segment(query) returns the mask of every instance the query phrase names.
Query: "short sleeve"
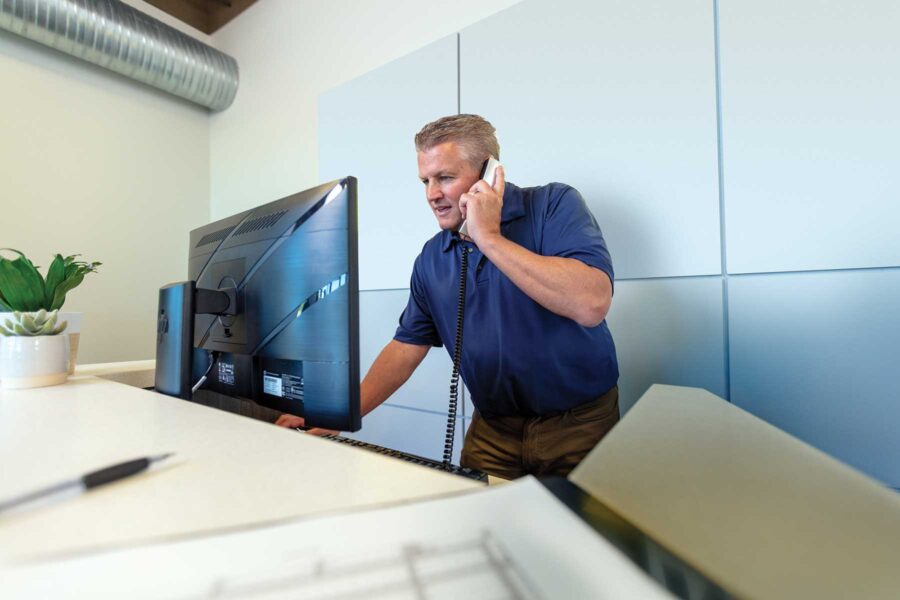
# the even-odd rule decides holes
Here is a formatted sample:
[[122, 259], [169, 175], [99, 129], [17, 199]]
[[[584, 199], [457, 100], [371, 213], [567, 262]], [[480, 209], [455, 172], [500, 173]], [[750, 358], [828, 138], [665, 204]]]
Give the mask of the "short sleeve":
[[555, 256], [575, 259], [605, 272], [613, 283], [614, 273], [611, 258], [601, 231], [580, 193], [573, 188], [565, 186], [562, 190], [553, 194], [548, 203], [542, 233], [541, 254], [545, 256]]
[[425, 345], [439, 347], [443, 345], [438, 333], [430, 309], [420, 271], [421, 255], [416, 261], [410, 283], [410, 293], [407, 305], [400, 317], [399, 324], [393, 339], [404, 343], [416, 345]]

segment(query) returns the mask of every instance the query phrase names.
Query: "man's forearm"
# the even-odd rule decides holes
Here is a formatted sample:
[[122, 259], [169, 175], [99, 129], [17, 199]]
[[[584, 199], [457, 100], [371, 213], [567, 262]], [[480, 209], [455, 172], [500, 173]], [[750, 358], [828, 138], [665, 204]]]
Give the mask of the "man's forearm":
[[611, 303], [612, 292], [610, 279], [607, 274], [576, 259], [541, 256], [497, 234], [479, 242], [479, 248], [491, 262], [528, 296], [545, 308], [559, 315], [573, 319], [582, 326], [591, 327], [598, 325], [605, 319]]
[[360, 394], [361, 398], [361, 412], [364, 416], [376, 408], [395, 392], [402, 384], [406, 382], [424, 358], [431, 347], [408, 344], [392, 340], [385, 347], [378, 356], [366, 375], [361, 384]]

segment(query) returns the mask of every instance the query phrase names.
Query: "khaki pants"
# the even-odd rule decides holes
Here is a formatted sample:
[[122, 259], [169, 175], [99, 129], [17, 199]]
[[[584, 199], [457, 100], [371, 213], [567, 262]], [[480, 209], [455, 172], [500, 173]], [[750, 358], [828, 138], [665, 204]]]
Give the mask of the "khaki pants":
[[514, 479], [528, 474], [566, 476], [575, 467], [619, 420], [618, 401], [618, 388], [614, 387], [598, 399], [565, 412], [539, 417], [509, 417], [483, 418], [476, 412], [466, 434], [461, 456], [461, 465], [479, 470], [506, 479]]

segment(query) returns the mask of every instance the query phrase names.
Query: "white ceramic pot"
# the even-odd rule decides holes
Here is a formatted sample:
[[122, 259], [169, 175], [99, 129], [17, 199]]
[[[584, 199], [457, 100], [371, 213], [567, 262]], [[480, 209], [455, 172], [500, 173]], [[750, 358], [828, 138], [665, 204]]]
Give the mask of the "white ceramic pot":
[[[60, 311], [58, 314], [58, 323], [67, 322], [67, 326], [64, 334], [68, 336], [69, 340], [69, 361], [68, 374], [73, 375], [77, 363], [77, 359], [80, 337], [80, 331], [82, 327], [84, 313], [76, 312], [64, 312]], [[7, 312], [0, 312], [0, 323], [13, 318], [13, 313]]]
[[34, 336], [0, 337], [0, 387], [7, 389], [33, 388], [60, 384], [65, 382], [68, 376], [69, 356], [69, 335], [62, 334], [54, 336]]
[[77, 362], [77, 358], [80, 336], [80, 331], [82, 327], [83, 317], [83, 313], [77, 312], [64, 312], [60, 311], [58, 314], [58, 322], [67, 321], [67, 326], [64, 332], [69, 338], [69, 363], [68, 374], [73, 376]]

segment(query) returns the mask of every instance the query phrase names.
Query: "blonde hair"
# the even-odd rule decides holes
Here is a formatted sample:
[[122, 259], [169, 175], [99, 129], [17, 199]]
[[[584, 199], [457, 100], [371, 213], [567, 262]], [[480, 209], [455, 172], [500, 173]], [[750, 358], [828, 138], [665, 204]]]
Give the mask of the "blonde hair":
[[487, 120], [480, 116], [471, 114], [462, 114], [443, 117], [424, 126], [415, 136], [415, 146], [417, 152], [425, 151], [445, 142], [455, 142], [459, 144], [465, 160], [473, 165], [476, 169], [480, 169], [482, 163], [491, 155], [499, 160], [499, 144], [496, 137], [496, 130]]

